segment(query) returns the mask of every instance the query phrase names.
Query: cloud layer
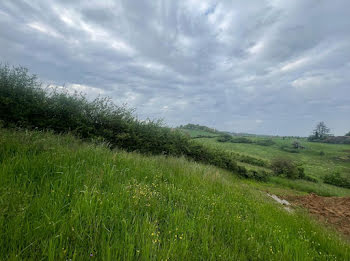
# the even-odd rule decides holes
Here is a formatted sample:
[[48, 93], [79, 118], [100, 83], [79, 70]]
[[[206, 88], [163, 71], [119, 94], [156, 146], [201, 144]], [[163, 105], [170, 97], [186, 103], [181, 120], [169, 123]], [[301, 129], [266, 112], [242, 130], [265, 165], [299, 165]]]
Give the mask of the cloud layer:
[[110, 96], [118, 103], [126, 103], [136, 108], [140, 118], [164, 118], [167, 124], [173, 126], [190, 122], [211, 126], [223, 130], [285, 135], [308, 135], [318, 121], [325, 121], [335, 134], [341, 135], [350, 130], [350, 2], [346, 0], [321, 1], [245, 0], [232, 1], [186, 0], [180, 1], [164, 0], [132, 1], [128, 0], [88, 1], [1, 1], [0, 6], [0, 50], [1, 60], [14, 65], [21, 64], [37, 74], [46, 82], [82, 91], [91, 97], [100, 94]]

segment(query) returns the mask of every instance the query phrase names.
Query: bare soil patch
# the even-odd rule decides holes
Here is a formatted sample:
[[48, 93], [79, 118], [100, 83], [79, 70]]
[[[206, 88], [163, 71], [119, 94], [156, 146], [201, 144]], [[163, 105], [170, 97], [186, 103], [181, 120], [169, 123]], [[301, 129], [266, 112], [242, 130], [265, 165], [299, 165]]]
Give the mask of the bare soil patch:
[[350, 197], [324, 197], [312, 194], [305, 196], [287, 196], [286, 198], [294, 204], [308, 209], [309, 213], [316, 217], [322, 221], [332, 225], [339, 231], [347, 236], [350, 236]]

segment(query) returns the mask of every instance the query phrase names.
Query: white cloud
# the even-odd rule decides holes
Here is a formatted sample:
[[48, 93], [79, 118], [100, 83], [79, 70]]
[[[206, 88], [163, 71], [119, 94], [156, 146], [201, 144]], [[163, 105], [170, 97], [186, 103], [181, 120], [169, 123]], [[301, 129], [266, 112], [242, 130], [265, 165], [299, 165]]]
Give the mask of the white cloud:
[[308, 76], [302, 77], [297, 79], [292, 82], [292, 86], [298, 89], [305, 89], [326, 88], [330, 88], [334, 87], [341, 82], [338, 78], [330, 76], [324, 75], [316, 75], [314, 76]]
[[259, 41], [259, 42], [255, 44], [255, 45], [248, 49], [248, 52], [253, 55], [255, 55], [262, 51], [264, 47], [264, 45], [263, 41]]
[[309, 61], [310, 59], [306, 57], [302, 57], [304, 58], [301, 58], [291, 62], [289, 62], [282, 67], [281, 70], [285, 72], [288, 71], [299, 69], [306, 65]]
[[54, 30], [54, 29], [47, 25], [43, 24], [39, 22], [30, 22], [32, 23], [28, 23], [27, 26], [37, 31], [48, 35], [54, 37], [58, 38], [62, 38], [62, 36]]

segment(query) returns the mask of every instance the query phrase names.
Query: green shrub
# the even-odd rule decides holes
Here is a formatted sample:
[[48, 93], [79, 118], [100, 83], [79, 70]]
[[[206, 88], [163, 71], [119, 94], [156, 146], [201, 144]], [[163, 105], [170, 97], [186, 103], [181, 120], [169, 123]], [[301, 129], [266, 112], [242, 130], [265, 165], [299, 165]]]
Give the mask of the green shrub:
[[199, 135], [195, 137], [190, 138], [193, 139], [208, 138], [215, 138], [218, 136], [208, 135]]
[[336, 172], [325, 176], [324, 179], [324, 183], [325, 183], [337, 186], [339, 187], [350, 188], [350, 179], [345, 177], [341, 176], [339, 172]]
[[230, 141], [233, 143], [252, 143], [254, 142], [250, 139], [243, 137], [237, 137], [239, 138], [234, 138]]
[[248, 170], [244, 167], [242, 166], [238, 166], [238, 172], [239, 176], [245, 178], [250, 179], [254, 179], [258, 181], [265, 182], [269, 181], [270, 177], [270, 174], [267, 172], [263, 170], [258, 171], [256, 170]]
[[265, 140], [260, 140], [256, 141], [257, 146], [258, 145], [265, 146], [271, 146], [275, 144], [275, 142], [271, 139], [263, 139]]
[[318, 181], [318, 180], [310, 176], [306, 175], [303, 175], [305, 176], [301, 179], [315, 183], [319, 182]]
[[228, 142], [232, 140], [232, 136], [228, 134], [222, 134], [224, 135], [220, 135], [217, 139], [218, 142]]
[[322, 156], [326, 155], [325, 154], [325, 152], [324, 151], [320, 151], [319, 155]]
[[277, 176], [284, 176], [291, 179], [303, 178], [305, 177], [304, 168], [301, 167], [296, 165], [293, 161], [287, 158], [285, 158], [280, 157], [272, 160], [271, 164], [271, 168]]
[[246, 176], [247, 178], [254, 179], [258, 181], [265, 182], [269, 181], [269, 176], [270, 178], [270, 174], [263, 170], [259, 171], [255, 170], [248, 170]]
[[256, 158], [251, 156], [239, 154], [240, 153], [232, 153], [233, 156], [237, 161], [247, 163], [251, 165], [259, 166], [264, 167], [268, 167], [269, 163], [266, 161], [265, 160]]

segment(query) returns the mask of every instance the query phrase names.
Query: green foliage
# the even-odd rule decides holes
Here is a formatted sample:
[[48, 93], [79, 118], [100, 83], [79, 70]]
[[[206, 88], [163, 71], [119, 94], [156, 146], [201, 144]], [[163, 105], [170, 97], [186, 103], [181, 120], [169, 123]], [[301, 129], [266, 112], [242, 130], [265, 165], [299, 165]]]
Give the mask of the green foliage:
[[217, 136], [209, 135], [202, 135], [200, 134], [194, 137], [191, 138], [193, 139], [208, 138], [214, 138]]
[[265, 160], [254, 157], [251, 156], [238, 153], [232, 153], [233, 156], [237, 161], [250, 164], [251, 165], [263, 167], [268, 167], [269, 165], [270, 164], [266, 161]]
[[259, 170], [251, 170], [253, 169], [245, 171], [244, 176], [245, 177], [250, 179], [254, 179], [258, 181], [264, 182], [268, 182], [270, 178], [270, 174], [267, 172], [263, 170], [257, 171]]
[[52, 130], [57, 133], [63, 133], [70, 132], [86, 140], [103, 140], [109, 144], [111, 148], [117, 147], [129, 151], [135, 151], [146, 154], [182, 156], [183, 155], [191, 159], [224, 168], [234, 172], [238, 170], [237, 166], [229, 154], [218, 150], [214, 150], [193, 142], [179, 130], [164, 127], [160, 121], [154, 121], [150, 120], [144, 121], [139, 120], [133, 115], [133, 111], [123, 106], [117, 106], [108, 98], [99, 97], [92, 101], [88, 101], [84, 95], [78, 93], [70, 94], [66, 91], [54, 89], [49, 93], [44, 91], [36, 77], [29, 74], [27, 69], [20, 67], [11, 69], [8, 65], [0, 66], [0, 119], [4, 127], [18, 127], [31, 129], [36, 128], [42, 130]]
[[350, 136], [350, 131], [346, 134], [344, 135], [346, 136]]
[[252, 143], [254, 142], [250, 139], [243, 137], [237, 137], [239, 138], [234, 138], [230, 141], [233, 143], [249, 143], [247, 144]]
[[217, 139], [218, 142], [228, 142], [232, 140], [232, 136], [228, 134], [222, 134], [224, 135], [220, 135]]
[[260, 140], [256, 141], [257, 146], [258, 145], [265, 146], [271, 146], [275, 144], [275, 142], [271, 139], [262, 139], [264, 140]]
[[181, 129], [196, 130], [200, 130], [210, 133], [217, 134], [219, 133], [216, 129], [205, 126], [200, 125], [196, 124], [189, 124], [182, 126], [182, 125], [178, 127]]
[[304, 178], [305, 176], [304, 172], [304, 168], [298, 166], [291, 160], [287, 158], [278, 157], [278, 158], [273, 159], [271, 163], [271, 167], [274, 172], [277, 176], [281, 175], [291, 179]]
[[328, 175], [325, 175], [324, 180], [325, 183], [337, 186], [346, 188], [350, 188], [350, 179], [342, 176], [341, 177], [340, 173], [336, 172]]
[[306, 175], [304, 175], [302, 179], [308, 181], [315, 183], [316, 183], [320, 182], [316, 179], [310, 176]]
[[309, 136], [308, 140], [311, 141], [321, 141], [325, 139], [331, 135], [330, 133], [330, 129], [326, 126], [324, 122], [319, 122], [316, 126], [314, 130], [313, 129], [313, 134]]
[[41, 131], [21, 131], [17, 132], [0, 129], [0, 154], [3, 159], [0, 168], [0, 260], [172, 260], [350, 260], [350, 248], [348, 242], [340, 238], [336, 233], [321, 226], [302, 212], [288, 213], [265, 194], [251, 186], [255, 181], [239, 180], [228, 172], [211, 166], [190, 162], [182, 158], [159, 156], [148, 156], [120, 151], [113, 151], [103, 145], [96, 145], [78, 140], [72, 135], [56, 135]]

